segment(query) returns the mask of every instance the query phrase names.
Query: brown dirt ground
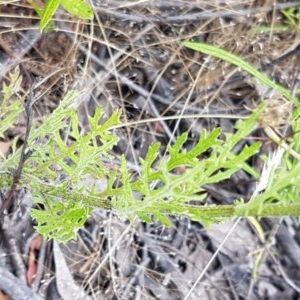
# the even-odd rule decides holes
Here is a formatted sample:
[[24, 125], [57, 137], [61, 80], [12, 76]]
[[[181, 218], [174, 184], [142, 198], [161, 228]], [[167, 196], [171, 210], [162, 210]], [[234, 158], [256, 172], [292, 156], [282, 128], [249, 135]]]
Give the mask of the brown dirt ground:
[[[24, 94], [28, 93], [34, 81], [38, 100], [34, 106], [36, 122], [51, 113], [68, 90], [76, 88], [85, 92], [77, 108], [82, 128], [87, 130], [87, 117], [101, 104], [108, 115], [118, 107], [124, 111], [124, 122], [174, 115], [207, 114], [207, 118], [182, 118], [178, 121], [158, 121], [141, 125], [132, 125], [119, 132], [120, 142], [114, 150], [116, 164], [121, 153], [125, 154], [134, 171], [139, 157], [144, 157], [150, 144], [157, 140], [162, 143], [161, 154], [174, 137], [185, 131], [189, 133], [188, 148], [192, 146], [203, 128], [209, 130], [217, 126], [228, 132], [233, 132], [233, 121], [225, 118], [210, 118], [209, 114], [246, 115], [266, 94], [245, 73], [235, 67], [211, 57], [185, 49], [180, 42], [189, 39], [205, 42], [222, 47], [240, 56], [292, 91], [299, 85], [299, 51], [290, 52], [300, 46], [299, 25], [277, 32], [276, 27], [285, 24], [281, 9], [290, 7], [299, 8], [300, 1], [242, 0], [189, 1], [175, 0], [116, 1], [92, 1], [96, 15], [92, 23], [70, 17], [62, 9], [55, 15], [55, 31], [41, 34], [37, 30], [38, 18], [25, 1], [14, 1], [10, 4], [1, 4], [0, 17], [0, 79], [6, 81], [7, 73], [18, 65], [22, 72]], [[16, 227], [9, 234], [7, 228], [1, 229], [0, 284], [7, 277], [6, 290], [8, 294], [17, 284], [16, 277], [29, 288], [19, 299], [49, 299], [282, 299], [300, 299], [300, 255], [298, 222], [295, 218], [254, 220], [244, 219], [235, 224], [231, 221], [216, 224], [207, 229], [200, 224], [185, 218], [172, 218], [173, 227], [166, 228], [157, 223], [151, 225], [138, 223], [134, 226], [104, 211], [95, 210], [75, 240], [63, 245], [43, 240], [34, 232], [28, 212], [31, 201], [30, 191], [19, 189], [18, 194], [23, 203], [3, 225]], [[249, 199], [256, 181], [241, 170], [229, 180], [206, 188], [208, 194], [207, 203], [228, 204], [239, 198]], [[251, 144], [255, 138], [265, 142], [260, 154], [270, 154], [274, 147], [261, 130], [256, 130], [244, 143]], [[24, 137], [24, 124], [19, 123], [0, 144], [2, 153], [8, 150], [10, 139], [18, 134], [21, 144]], [[258, 172], [262, 169], [261, 162], [257, 156], [251, 162]], [[272, 29], [264, 32], [258, 29], [264, 26]], [[0, 299], [12, 299], [3, 292]], [[264, 231], [258, 233], [256, 221]], [[230, 230], [226, 243], [221, 242]]]

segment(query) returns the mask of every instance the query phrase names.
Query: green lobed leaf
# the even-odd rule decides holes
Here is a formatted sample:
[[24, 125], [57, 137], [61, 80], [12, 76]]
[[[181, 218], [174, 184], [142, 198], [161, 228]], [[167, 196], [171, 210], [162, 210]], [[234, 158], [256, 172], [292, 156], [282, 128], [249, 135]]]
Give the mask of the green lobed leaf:
[[144, 222], [150, 224], [154, 223], [153, 222], [151, 218], [150, 216], [149, 218], [149, 214], [141, 212], [137, 212], [136, 215]]
[[9, 73], [9, 82], [7, 85], [4, 81], [2, 84], [2, 98], [0, 104], [0, 137], [3, 138], [6, 131], [14, 126], [14, 122], [17, 116], [20, 115], [23, 110], [22, 102], [22, 98], [16, 97], [16, 95], [20, 92], [21, 88], [22, 76], [20, 76], [20, 72], [17, 66], [13, 71]]
[[152, 207], [150, 208], [149, 209], [149, 213], [152, 214], [155, 218], [157, 220], [162, 224], [168, 227], [169, 227], [173, 224], [172, 223], [168, 217], [164, 216], [162, 212], [160, 212], [162, 211], [153, 207]]
[[57, 108], [48, 116], [44, 119], [42, 124], [36, 129], [31, 130], [28, 143], [31, 144], [31, 147], [35, 147], [36, 138], [48, 136], [53, 136], [53, 133], [55, 133], [62, 129], [67, 128], [68, 124], [66, 120], [71, 114], [71, 110], [75, 110], [69, 106], [78, 99], [77, 98], [81, 96], [81, 93], [77, 91], [69, 91], [64, 97]]
[[64, 243], [76, 237], [77, 231], [82, 228], [90, 212], [89, 209], [81, 206], [81, 203], [73, 203], [66, 205], [62, 203], [56, 202], [48, 202], [48, 209], [42, 210], [33, 209], [31, 213], [32, 217], [37, 220], [38, 224], [35, 228], [46, 239], [55, 239], [60, 242]]
[[121, 180], [122, 188], [122, 193], [117, 196], [118, 208], [124, 207], [128, 207], [126, 206], [131, 205], [135, 202], [135, 200], [133, 196], [133, 191], [130, 182], [130, 175], [127, 168], [125, 157], [123, 154], [120, 159], [121, 165], [120, 171], [121, 175], [120, 182]]
[[216, 140], [220, 133], [220, 129], [215, 128], [208, 136], [204, 130], [201, 134], [198, 142], [190, 151], [186, 152], [187, 151], [182, 151], [182, 147], [185, 142], [188, 134], [184, 133], [176, 139], [175, 145], [168, 147], [168, 152], [170, 156], [170, 159], [168, 163], [168, 169], [169, 171], [179, 166], [187, 165], [188, 166], [195, 166], [198, 162], [198, 156], [207, 150], [216, 143]]

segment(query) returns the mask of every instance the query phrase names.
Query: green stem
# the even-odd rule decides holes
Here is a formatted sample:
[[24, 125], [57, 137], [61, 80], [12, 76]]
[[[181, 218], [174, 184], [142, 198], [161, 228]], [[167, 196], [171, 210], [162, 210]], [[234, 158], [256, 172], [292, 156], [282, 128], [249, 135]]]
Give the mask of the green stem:
[[212, 205], [206, 206], [186, 206], [182, 209], [182, 213], [190, 217], [195, 220], [200, 220], [203, 218], [207, 220], [211, 220], [220, 218], [241, 217], [253, 216], [260, 217], [283, 216], [296, 216], [300, 215], [300, 203], [298, 204], [290, 203], [292, 204], [264, 204], [261, 208], [260, 206], [248, 204], [234, 205], [220, 205], [216, 206]]
[[300, 214], [300, 203], [280, 204], [265, 204], [261, 207], [257, 207], [257, 205], [251, 205], [251, 203], [247, 204], [239, 205], [235, 206], [235, 215], [238, 216], [256, 216], [260, 217], [277, 216], [299, 216]]

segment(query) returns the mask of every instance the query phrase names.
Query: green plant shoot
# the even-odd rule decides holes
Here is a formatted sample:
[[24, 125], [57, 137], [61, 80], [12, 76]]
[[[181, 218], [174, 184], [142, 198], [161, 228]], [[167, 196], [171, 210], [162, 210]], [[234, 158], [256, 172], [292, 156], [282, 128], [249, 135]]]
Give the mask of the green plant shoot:
[[43, 31], [47, 26], [60, 5], [68, 12], [71, 14], [80, 18], [87, 19], [92, 19], [93, 17], [93, 12], [91, 8], [83, 1], [85, 0], [47, 0], [44, 8], [40, 8], [34, 0], [30, 0], [29, 2], [36, 11], [41, 18], [41, 21], [39, 27], [40, 31]]

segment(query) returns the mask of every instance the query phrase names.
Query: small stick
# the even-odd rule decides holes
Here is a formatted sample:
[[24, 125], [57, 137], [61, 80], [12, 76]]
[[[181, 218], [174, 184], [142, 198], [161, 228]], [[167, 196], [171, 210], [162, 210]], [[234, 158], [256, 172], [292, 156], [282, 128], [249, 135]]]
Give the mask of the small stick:
[[28, 140], [30, 132], [32, 120], [32, 106], [34, 102], [33, 88], [30, 92], [30, 96], [28, 98], [27, 102], [24, 103], [25, 112], [27, 117], [26, 124], [26, 131], [23, 146], [22, 146], [20, 158], [18, 167], [13, 173], [13, 180], [11, 188], [8, 196], [0, 208], [0, 216], [4, 213], [5, 209], [10, 208], [12, 203], [15, 198], [15, 195], [17, 184], [20, 180], [23, 168], [26, 161], [30, 156], [32, 152], [31, 151], [27, 149]]

